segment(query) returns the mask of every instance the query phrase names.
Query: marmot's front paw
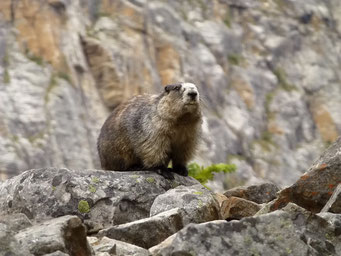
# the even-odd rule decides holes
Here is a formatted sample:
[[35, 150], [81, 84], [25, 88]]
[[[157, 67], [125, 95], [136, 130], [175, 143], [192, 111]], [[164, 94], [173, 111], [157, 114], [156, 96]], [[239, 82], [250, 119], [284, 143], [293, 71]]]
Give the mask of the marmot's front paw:
[[174, 172], [180, 175], [184, 176], [188, 176], [188, 168], [187, 170], [186, 166], [180, 165], [175, 166], [173, 168], [173, 172]]
[[170, 180], [174, 180], [174, 176], [168, 168], [164, 166], [159, 166], [161, 167], [156, 167], [154, 168], [156, 173], [157, 173], [165, 178]]

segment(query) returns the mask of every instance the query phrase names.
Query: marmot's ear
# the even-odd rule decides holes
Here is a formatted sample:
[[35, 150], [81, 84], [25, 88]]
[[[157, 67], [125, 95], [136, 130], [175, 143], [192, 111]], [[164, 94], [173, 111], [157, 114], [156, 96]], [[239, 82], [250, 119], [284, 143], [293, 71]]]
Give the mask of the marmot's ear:
[[181, 84], [171, 84], [173, 85], [169, 85], [165, 86], [165, 90], [168, 94], [171, 90], [179, 90], [181, 88]]

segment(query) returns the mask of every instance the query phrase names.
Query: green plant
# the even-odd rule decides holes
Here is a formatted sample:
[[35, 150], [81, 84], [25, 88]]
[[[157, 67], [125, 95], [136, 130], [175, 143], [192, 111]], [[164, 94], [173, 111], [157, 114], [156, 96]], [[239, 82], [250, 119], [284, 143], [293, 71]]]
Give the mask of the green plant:
[[241, 65], [244, 59], [243, 57], [237, 54], [232, 54], [228, 55], [228, 60], [231, 65], [237, 65], [235, 66]]
[[81, 213], [88, 213], [90, 211], [90, 207], [87, 201], [83, 200], [80, 200], [78, 204], [78, 211]]
[[287, 76], [285, 71], [284, 70], [280, 68], [276, 68], [273, 72], [276, 77], [277, 77], [279, 85], [284, 89], [284, 90], [289, 91], [296, 89], [296, 87], [288, 82], [287, 80]]
[[69, 83], [70, 83], [71, 85], [72, 81], [68, 73], [60, 71], [60, 72], [57, 73], [57, 76], [62, 79], [63, 79]]
[[231, 18], [229, 9], [228, 9], [223, 20], [224, 24], [229, 28], [231, 28]]
[[188, 165], [189, 176], [190, 176], [196, 179], [202, 184], [206, 184], [208, 180], [213, 180], [214, 174], [215, 173], [223, 172], [226, 173], [230, 173], [235, 171], [237, 167], [233, 164], [223, 164], [225, 163], [214, 164], [210, 166], [206, 167], [201, 166], [196, 163], [192, 163]]
[[7, 69], [8, 68], [5, 68], [3, 76], [3, 81], [5, 84], [9, 84], [10, 82], [10, 75]]
[[26, 57], [30, 60], [34, 62], [40, 66], [43, 66], [44, 64], [44, 59], [40, 56], [36, 55], [33, 53], [28, 50], [30, 49], [26, 49], [25, 51]]

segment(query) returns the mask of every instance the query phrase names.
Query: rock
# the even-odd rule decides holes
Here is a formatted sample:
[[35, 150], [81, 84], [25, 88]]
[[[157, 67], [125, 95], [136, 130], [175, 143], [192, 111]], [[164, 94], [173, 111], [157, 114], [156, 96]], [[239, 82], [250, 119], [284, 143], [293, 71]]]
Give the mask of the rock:
[[116, 226], [103, 230], [98, 233], [98, 236], [106, 236], [110, 238], [133, 244], [147, 249], [151, 247], [156, 245], [164, 240], [168, 237], [180, 230], [184, 226], [183, 223], [181, 210], [179, 208], [175, 208], [170, 210], [151, 217], [120, 225]]
[[7, 216], [1, 215], [0, 218], [0, 255], [3, 256], [7, 255], [22, 256], [32, 256], [28, 249], [21, 246], [18, 241], [15, 237], [15, 234], [22, 229], [32, 225], [24, 214], [14, 214], [11, 216]]
[[174, 208], [179, 208], [183, 210], [183, 224], [186, 225], [190, 223], [199, 223], [214, 220], [221, 219], [218, 202], [215, 199], [212, 193], [205, 188], [200, 184], [189, 186], [178, 186], [177, 188], [169, 190], [167, 192], [156, 197], [151, 207], [150, 212], [150, 216], [154, 216], [160, 213], [170, 210]]
[[0, 211], [9, 214], [16, 212], [22, 212], [31, 220], [41, 220], [53, 218], [65, 215], [76, 215], [85, 220], [94, 229], [93, 232], [102, 228], [141, 219], [149, 216], [150, 207], [157, 196], [178, 185], [188, 185], [199, 184], [194, 178], [180, 176], [175, 174], [175, 180], [170, 181], [155, 173], [147, 171], [133, 172], [116, 172], [92, 170], [75, 171], [66, 169], [47, 168], [45, 169], [29, 170], [22, 174], [6, 181], [0, 186]]
[[[287, 203], [292, 202], [311, 211], [316, 213], [321, 211], [321, 210], [326, 204], [341, 179], [341, 153], [340, 149], [341, 145], [341, 137], [330, 146], [312, 166], [305, 174], [303, 174], [297, 182], [279, 192], [278, 198], [274, 202], [271, 207], [271, 210], [275, 210], [284, 207]], [[339, 203], [336, 202], [334, 208], [336, 211], [340, 211]]]
[[248, 186], [242, 186], [233, 188], [223, 193], [227, 197], [232, 197], [230, 196], [242, 198], [260, 204], [269, 202], [274, 199], [276, 198], [276, 194], [279, 190], [278, 186], [272, 183], [261, 183], [263, 184]]
[[33, 255], [42, 255], [59, 251], [73, 255], [92, 255], [90, 247], [86, 239], [86, 229], [79, 218], [75, 216], [64, 216], [41, 223], [28, 228], [19, 232], [15, 237], [22, 248], [28, 249]]
[[56, 251], [56, 252], [45, 254], [43, 255], [46, 256], [69, 256], [69, 254], [61, 252], [62, 251]]
[[14, 214], [10, 216], [3, 216], [0, 220], [0, 255], [28, 256], [33, 255], [49, 255], [53, 256], [74, 255], [92, 255], [91, 249], [86, 240], [86, 229], [79, 218], [75, 216], [66, 216], [47, 221], [37, 224], [32, 224], [24, 214]]
[[329, 211], [335, 213], [341, 213], [341, 184], [338, 184], [330, 198], [326, 204], [321, 211], [321, 213]]
[[249, 217], [255, 215], [261, 208], [261, 206], [251, 201], [236, 197], [231, 196], [227, 200], [223, 201], [222, 205], [223, 219], [232, 220], [238, 219], [237, 220], [241, 219], [245, 217]]
[[199, 224], [190, 224], [180, 231], [157, 246], [150, 249], [150, 252], [154, 255], [188, 255], [183, 252], [189, 253], [196, 255], [309, 255], [339, 255], [341, 251], [338, 245], [341, 238], [334, 233], [327, 221], [297, 206], [291, 205], [283, 210], [276, 211], [262, 216], [245, 218], [239, 221], [234, 221], [228, 222], [220, 220]]
[[117, 240], [111, 239], [107, 237], [103, 237], [99, 239], [95, 237], [88, 237], [88, 241], [93, 248], [95, 252], [95, 256], [100, 255], [100, 253], [108, 253], [109, 255], [126, 256], [148, 256], [149, 254], [148, 250], [142, 248], [134, 245]]
[[19, 232], [19, 231], [28, 227], [32, 226], [32, 224], [25, 214], [21, 213], [13, 213], [15, 214], [7, 215], [1, 215], [0, 213], [0, 223], [2, 223], [8, 226], [9, 229], [14, 232]]
[[[341, 235], [341, 216], [340, 214], [336, 214], [328, 212], [324, 212], [322, 213], [318, 213], [317, 215], [322, 218], [328, 221], [330, 225], [334, 228], [335, 235], [337, 236]], [[341, 246], [340, 244], [339, 246]]]

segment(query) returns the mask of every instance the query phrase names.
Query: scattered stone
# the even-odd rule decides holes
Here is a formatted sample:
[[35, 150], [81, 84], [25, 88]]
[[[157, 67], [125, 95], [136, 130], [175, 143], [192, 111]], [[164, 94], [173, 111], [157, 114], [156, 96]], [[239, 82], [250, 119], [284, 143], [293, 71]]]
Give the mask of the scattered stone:
[[32, 224], [25, 214], [21, 213], [16, 213], [9, 215], [2, 215], [0, 212], [0, 223], [5, 224], [6, 224], [11, 231], [15, 232], [19, 232], [19, 231], [28, 227], [32, 226]]
[[61, 252], [62, 251], [57, 251], [52, 253], [46, 254], [43, 255], [45, 256], [69, 256], [69, 254]]
[[339, 184], [334, 191], [332, 195], [326, 204], [321, 211], [321, 213], [331, 211], [329, 212], [337, 213], [341, 213], [341, 184]]
[[111, 239], [107, 237], [98, 238], [96, 237], [88, 237], [88, 241], [93, 248], [95, 252], [96, 256], [100, 254], [101, 253], [108, 253], [109, 255], [124, 256], [148, 256], [149, 254], [148, 250], [145, 249], [134, 245], [117, 240]]
[[98, 234], [99, 237], [105, 236], [142, 247], [147, 249], [161, 242], [170, 236], [178, 231], [183, 228], [182, 215], [180, 208], [176, 208], [165, 212], [163, 212], [155, 216], [116, 226], [100, 231]]
[[223, 193], [227, 197], [232, 197], [230, 196], [242, 198], [259, 204], [270, 202], [272, 200], [276, 198], [276, 194], [279, 190], [278, 186], [272, 183], [261, 183], [263, 184], [248, 186], [242, 186], [233, 188]]
[[[335, 235], [337, 236], [341, 235], [341, 216], [340, 214], [336, 214], [328, 212], [324, 212], [322, 213], [318, 213], [317, 215], [322, 218], [328, 221], [330, 225], [334, 228]], [[341, 246], [340, 244], [339, 246]]]
[[340, 238], [331, 231], [330, 226], [327, 221], [297, 206], [291, 205], [286, 209], [273, 212], [262, 216], [245, 218], [239, 221], [234, 221], [228, 222], [220, 220], [199, 224], [190, 224], [174, 235], [155, 247], [150, 249], [153, 255], [187, 255], [183, 252], [190, 253], [189, 255], [282, 255], [340, 255], [340, 249], [336, 244], [340, 244]]
[[[125, 223], [144, 218], [149, 217], [150, 208], [154, 200], [157, 196], [178, 185], [191, 185], [199, 183], [191, 177], [185, 177], [175, 174], [175, 180], [170, 181], [159, 175], [154, 172], [149, 171], [129, 172], [115, 172], [95, 170], [89, 170], [75, 171], [66, 169], [50, 168], [27, 171], [11, 179], [7, 180], [0, 185], [0, 212], [7, 214], [11, 214], [15, 212], [23, 212], [30, 220], [44, 220], [66, 215], [76, 215], [88, 223], [90, 228], [90, 232], [93, 233], [104, 227]], [[149, 181], [153, 178], [153, 182]]]
[[[272, 211], [283, 207], [290, 202], [292, 202], [312, 212], [317, 213], [324, 207], [338, 185], [341, 179], [341, 153], [340, 149], [341, 145], [341, 137], [332, 144], [312, 166], [306, 173], [302, 175], [298, 181], [291, 186], [280, 191], [278, 198], [274, 202], [271, 207]], [[334, 211], [340, 211], [340, 200], [335, 202]]]
[[16, 231], [18, 231], [17, 227], [13, 227], [13, 221], [7, 216], [0, 216], [0, 255], [3, 256], [11, 255], [18, 256], [32, 256], [34, 255], [29, 252], [28, 248], [25, 248], [20, 245], [18, 241], [15, 237]]
[[177, 188], [169, 190], [165, 193], [158, 196], [154, 201], [151, 207], [150, 212], [150, 216], [154, 216], [160, 213], [170, 210], [174, 208], [178, 208], [182, 209], [183, 217], [183, 224], [186, 225], [190, 223], [199, 223], [214, 220], [221, 219], [220, 211], [220, 207], [213, 194], [200, 184], [196, 184], [188, 187], [184, 186], [178, 186]]
[[33, 255], [42, 255], [59, 251], [65, 253], [72, 255], [92, 255], [90, 247], [86, 239], [86, 229], [79, 218], [76, 216], [65, 216], [47, 221], [33, 226], [21, 231], [14, 236], [22, 248], [28, 249]]
[[254, 215], [261, 209], [260, 205], [248, 200], [246, 200], [242, 198], [235, 197], [231, 196], [233, 197], [230, 197], [222, 203], [221, 211], [224, 213], [223, 218], [227, 220], [239, 220], [245, 217], [249, 217]]

